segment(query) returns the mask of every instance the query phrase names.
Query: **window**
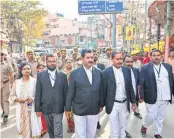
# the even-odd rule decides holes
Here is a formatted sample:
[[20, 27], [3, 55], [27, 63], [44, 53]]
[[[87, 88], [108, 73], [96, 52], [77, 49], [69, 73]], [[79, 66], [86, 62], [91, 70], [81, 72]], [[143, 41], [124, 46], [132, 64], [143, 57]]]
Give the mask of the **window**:
[[49, 35], [49, 33], [48, 32], [44, 32], [43, 35]]
[[51, 28], [58, 28], [59, 26], [59, 24], [55, 24], [57, 25], [52, 25]]

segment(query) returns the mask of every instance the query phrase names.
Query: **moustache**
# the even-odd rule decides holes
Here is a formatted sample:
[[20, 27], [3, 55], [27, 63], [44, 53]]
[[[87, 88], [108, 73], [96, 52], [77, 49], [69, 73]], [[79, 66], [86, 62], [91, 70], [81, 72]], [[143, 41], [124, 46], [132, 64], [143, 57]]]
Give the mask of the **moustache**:
[[91, 63], [90, 64], [94, 62], [90, 61], [87, 63]]

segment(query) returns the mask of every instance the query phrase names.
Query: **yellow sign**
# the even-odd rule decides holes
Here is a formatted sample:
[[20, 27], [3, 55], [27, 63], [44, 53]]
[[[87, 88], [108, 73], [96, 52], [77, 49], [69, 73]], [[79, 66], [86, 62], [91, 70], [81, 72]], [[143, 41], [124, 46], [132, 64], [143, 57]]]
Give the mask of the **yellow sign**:
[[122, 33], [122, 29], [121, 25], [117, 25], [116, 28], [118, 36], [119, 35], [123, 34]]
[[133, 26], [127, 26], [126, 29], [126, 40], [133, 40]]

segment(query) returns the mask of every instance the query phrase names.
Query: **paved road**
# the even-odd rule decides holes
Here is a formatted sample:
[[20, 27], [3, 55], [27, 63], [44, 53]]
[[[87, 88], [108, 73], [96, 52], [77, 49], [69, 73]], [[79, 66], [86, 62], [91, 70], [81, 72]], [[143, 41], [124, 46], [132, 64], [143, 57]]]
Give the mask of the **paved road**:
[[[14, 105], [10, 107], [10, 111], [9, 120], [8, 124], [5, 126], [2, 121], [2, 118], [1, 121], [1, 131], [0, 129], [1, 138], [19, 138], [19, 136], [16, 129], [16, 125], [15, 120], [16, 120], [15, 115], [15, 105]], [[164, 122], [163, 135], [164, 138], [174, 138], [174, 119], [173, 121], [174, 113], [174, 103], [173, 105], [169, 105], [167, 114]], [[127, 130], [129, 131], [134, 138], [142, 138], [140, 133], [140, 129], [143, 121], [137, 118], [132, 114], [131, 114]], [[107, 114], [104, 112], [101, 113], [101, 118], [100, 120], [102, 128], [96, 132], [96, 138], [109, 138], [110, 134], [110, 128]], [[67, 126], [67, 122], [64, 117], [63, 121], [64, 129], [64, 137], [67, 138], [73, 138], [74, 136], [74, 134], [70, 134], [66, 132]], [[152, 138], [153, 136], [153, 128], [152, 126], [148, 128], [147, 134], [147, 138]], [[143, 117], [145, 112], [145, 108], [144, 104], [141, 104], [140, 107], [140, 111], [142, 115]], [[45, 137], [43, 138], [48, 138], [48, 134], [47, 134], [43, 136]]]

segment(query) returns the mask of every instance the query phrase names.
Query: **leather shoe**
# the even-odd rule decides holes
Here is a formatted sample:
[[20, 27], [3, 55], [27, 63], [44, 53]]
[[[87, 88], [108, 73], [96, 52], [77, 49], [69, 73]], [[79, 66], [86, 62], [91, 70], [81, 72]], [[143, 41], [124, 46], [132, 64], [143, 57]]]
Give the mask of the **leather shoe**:
[[126, 138], [132, 138], [132, 136], [126, 131], [125, 130], [126, 134]]
[[161, 139], [162, 139], [162, 136], [158, 134], [153, 136], [156, 138]]
[[142, 119], [142, 115], [141, 117], [140, 113], [134, 112], [134, 115], [140, 119]]
[[4, 123], [7, 123], [8, 119], [8, 115], [4, 115], [3, 120]]
[[101, 127], [100, 122], [98, 122], [97, 125], [97, 129], [100, 129]]

